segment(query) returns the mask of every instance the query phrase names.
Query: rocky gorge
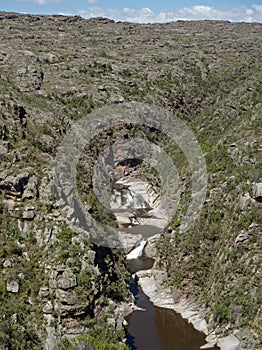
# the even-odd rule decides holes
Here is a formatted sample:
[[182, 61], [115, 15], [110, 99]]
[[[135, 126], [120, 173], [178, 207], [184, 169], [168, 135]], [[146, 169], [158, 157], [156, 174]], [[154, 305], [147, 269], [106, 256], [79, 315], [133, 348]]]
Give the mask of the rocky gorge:
[[[130, 277], [127, 260], [141, 254], [155, 260], [153, 269], [137, 272], [138, 282], [156, 305], [175, 309], [207, 335], [207, 343], [203, 348], [218, 343], [220, 349], [248, 350], [261, 348], [261, 159], [259, 155], [261, 148], [261, 24], [233, 23], [222, 21], [181, 21], [164, 24], [137, 24], [117, 22], [104, 18], [86, 20], [76, 16], [35, 16], [0, 12], [0, 267], [0, 349], [127, 349], [125, 317], [136, 308], [130, 288]], [[185, 232], [181, 233], [183, 218], [196, 193], [191, 193], [192, 175], [188, 160], [180, 149], [164, 135], [151, 128], [132, 126], [132, 115], [122, 125], [109, 128], [83, 147], [76, 170], [76, 186], [87, 211], [104, 224], [126, 230], [128, 239], [125, 246], [110, 248], [90, 241], [91, 230], [84, 234], [74, 228], [75, 212], [68, 204], [72, 199], [71, 187], [66, 187], [60, 203], [54, 190], [56, 157], [64, 137], [83, 116], [90, 116], [108, 106], [124, 106], [130, 103], [156, 106], [181, 119], [193, 132], [203, 153], [207, 169], [207, 189], [202, 209], [194, 224]], [[166, 150], [176, 167], [179, 178], [180, 203], [172, 220], [168, 220], [159, 207], [162, 192], [158, 174], [131, 155], [122, 151], [116, 155], [112, 186], [114, 195], [108, 208], [97, 200], [94, 192], [90, 170], [101, 152], [120, 138], [123, 143], [135, 136], [144, 138]], [[135, 231], [142, 226], [150, 229], [144, 236]], [[137, 235], [133, 240], [132, 231]]]

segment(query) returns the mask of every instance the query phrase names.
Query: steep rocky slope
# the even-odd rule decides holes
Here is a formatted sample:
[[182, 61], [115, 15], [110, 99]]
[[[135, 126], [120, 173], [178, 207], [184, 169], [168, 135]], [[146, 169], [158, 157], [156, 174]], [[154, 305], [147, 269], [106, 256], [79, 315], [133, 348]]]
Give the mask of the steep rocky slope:
[[133, 301], [128, 289], [129, 277], [125, 266], [124, 251], [106, 249], [90, 243], [67, 226], [66, 219], [57, 204], [52, 190], [54, 161], [58, 145], [71, 125], [84, 115], [108, 104], [136, 101], [163, 107], [177, 115], [191, 127], [206, 157], [208, 176], [208, 189], [204, 207], [194, 227], [182, 235], [178, 232], [181, 219], [190, 199], [190, 176], [186, 162], [177, 150], [170, 147], [170, 152], [180, 172], [182, 193], [180, 207], [173, 221], [161, 238], [157, 255], [158, 268], [167, 270], [169, 284], [177, 296], [192, 296], [206, 303], [210, 310], [208, 320], [211, 327], [219, 333], [230, 333], [237, 329], [242, 329], [242, 347], [248, 349], [260, 346], [258, 335], [261, 331], [261, 296], [259, 292], [261, 248], [259, 220], [261, 209], [261, 162], [259, 155], [261, 136], [261, 24], [234, 23], [215, 21], [185, 22], [181, 21], [167, 24], [141, 25], [118, 23], [105, 19], [84, 20], [78, 17], [50, 16], [35, 16], [0, 13], [0, 160], [0, 179], [1, 289], [0, 302], [1, 308], [0, 347], [7, 349], [69, 348], [66, 339], [78, 337], [79, 347], [85, 343], [96, 348], [98, 343], [115, 343], [108, 348], [122, 349], [124, 336], [122, 325], [124, 311], [119, 309], [119, 305]]

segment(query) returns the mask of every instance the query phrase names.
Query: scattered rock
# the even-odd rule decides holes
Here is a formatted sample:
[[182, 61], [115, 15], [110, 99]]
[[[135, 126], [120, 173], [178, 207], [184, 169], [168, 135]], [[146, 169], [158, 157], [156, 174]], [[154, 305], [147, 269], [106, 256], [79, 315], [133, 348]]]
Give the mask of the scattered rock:
[[4, 259], [3, 266], [5, 268], [13, 267], [12, 266], [12, 261], [10, 259], [6, 259], [5, 261]]
[[239, 244], [239, 243], [243, 244], [244, 242], [248, 240], [248, 233], [244, 231], [240, 231], [242, 232], [237, 236], [235, 240], [235, 244]]
[[248, 192], [246, 193], [242, 196], [240, 197], [239, 202], [239, 208], [242, 210], [247, 207], [248, 203], [250, 202], [251, 198], [250, 194]]
[[77, 286], [77, 282], [76, 277], [70, 269], [68, 269], [64, 271], [61, 278], [57, 281], [57, 285], [59, 289], [60, 288], [66, 290], [74, 287]]
[[39, 291], [39, 297], [41, 298], [45, 298], [49, 295], [50, 291], [49, 293], [49, 288], [44, 286], [45, 287], [41, 287]]
[[26, 206], [23, 212], [22, 217], [22, 218], [26, 220], [33, 220], [35, 216], [34, 209], [35, 211], [35, 207], [31, 206], [27, 206], [27, 208]]
[[38, 196], [38, 183], [37, 179], [35, 175], [33, 175], [29, 180], [26, 186], [25, 187], [22, 197], [23, 200], [29, 200], [36, 199]]
[[17, 324], [18, 322], [18, 314], [16, 313], [12, 315], [10, 320], [11, 322], [11, 324]]
[[60, 301], [65, 304], [70, 305], [76, 305], [78, 303], [78, 299], [77, 295], [74, 291], [72, 292], [67, 292], [63, 290], [59, 289], [56, 292], [56, 294]]
[[51, 314], [53, 310], [53, 306], [51, 301], [49, 301], [44, 305], [43, 309], [43, 313], [47, 314]]
[[7, 290], [8, 292], [17, 293], [19, 292], [19, 282], [15, 280], [14, 280], [7, 282]]
[[259, 202], [262, 203], [262, 183], [256, 183], [253, 188], [253, 198]]

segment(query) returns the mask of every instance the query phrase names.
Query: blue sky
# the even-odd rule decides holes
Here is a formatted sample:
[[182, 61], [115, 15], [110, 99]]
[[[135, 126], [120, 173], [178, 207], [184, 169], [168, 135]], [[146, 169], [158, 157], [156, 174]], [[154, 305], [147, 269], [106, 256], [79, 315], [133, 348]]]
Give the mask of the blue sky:
[[7, 11], [36, 14], [57, 14], [80, 15], [86, 18], [99, 16], [108, 17], [117, 20], [142, 23], [155, 22], [166, 22], [181, 19], [185, 20], [210, 19], [218, 19], [234, 21], [257, 22], [262, 22], [262, 0], [231, 0], [230, 2], [225, 0], [177, 0], [163, 0], [159, 1], [149, 0], [0, 0], [0, 11]]

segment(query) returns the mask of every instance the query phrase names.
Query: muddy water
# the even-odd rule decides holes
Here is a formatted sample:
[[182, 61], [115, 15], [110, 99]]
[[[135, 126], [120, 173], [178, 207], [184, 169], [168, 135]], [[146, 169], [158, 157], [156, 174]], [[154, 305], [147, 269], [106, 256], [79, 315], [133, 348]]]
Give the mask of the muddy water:
[[[198, 331], [178, 314], [174, 311], [169, 309], [156, 307], [152, 304], [147, 296], [141, 290], [134, 278], [131, 277], [130, 283], [130, 287], [136, 301], [136, 305], [141, 308], [145, 309], [145, 311], [135, 311], [127, 317], [128, 327], [128, 336], [127, 343], [132, 350], [199, 350], [201, 346], [205, 344], [205, 337], [204, 333]], [[153, 264], [153, 259], [133, 259], [128, 262], [130, 271], [134, 272], [151, 268]], [[220, 349], [215, 347], [209, 350], [218, 350]]]

